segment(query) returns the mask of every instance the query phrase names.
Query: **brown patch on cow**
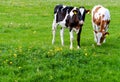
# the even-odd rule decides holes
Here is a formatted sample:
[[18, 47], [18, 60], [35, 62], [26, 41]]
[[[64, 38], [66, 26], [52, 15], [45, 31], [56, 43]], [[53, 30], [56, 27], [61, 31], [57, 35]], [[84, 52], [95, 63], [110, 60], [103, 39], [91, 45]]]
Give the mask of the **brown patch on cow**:
[[80, 25], [79, 25], [75, 27], [77, 31], [79, 28], [80, 30]]
[[[110, 21], [111, 20], [101, 20], [100, 28], [100, 32], [105, 31], [107, 30], [104, 30], [110, 26], [106, 27], [108, 25], [109, 25]], [[106, 26], [104, 26], [105, 24]]]
[[100, 43], [104, 43], [103, 42], [105, 38], [105, 36], [102, 36], [100, 40]]
[[100, 15], [98, 19], [95, 19], [95, 12], [96, 14], [101, 7], [97, 7], [93, 13], [93, 22], [99, 26], [101, 21], [101, 17]]
[[110, 22], [110, 20], [106, 20], [107, 24], [108, 26]]

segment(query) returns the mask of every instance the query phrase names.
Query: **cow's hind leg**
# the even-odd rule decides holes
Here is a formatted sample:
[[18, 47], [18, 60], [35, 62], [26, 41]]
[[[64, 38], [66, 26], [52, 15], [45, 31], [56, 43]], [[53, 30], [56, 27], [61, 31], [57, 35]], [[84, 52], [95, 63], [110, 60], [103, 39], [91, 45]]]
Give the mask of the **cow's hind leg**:
[[61, 43], [63, 47], [64, 45], [64, 27], [62, 27], [60, 31]]
[[52, 39], [52, 43], [53, 45], [55, 41], [56, 29], [58, 24], [57, 24], [55, 20], [53, 20], [52, 29], [53, 38]]

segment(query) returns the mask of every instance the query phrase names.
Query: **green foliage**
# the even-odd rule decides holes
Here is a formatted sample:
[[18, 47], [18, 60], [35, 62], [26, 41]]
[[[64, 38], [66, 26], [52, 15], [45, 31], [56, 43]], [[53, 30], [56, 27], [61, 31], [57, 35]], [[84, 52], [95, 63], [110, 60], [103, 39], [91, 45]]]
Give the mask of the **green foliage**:
[[[77, 0], [73, 1], [65, 0], [29, 0], [4, 0], [0, 1], [0, 82], [119, 82], [120, 74], [120, 51], [119, 53], [120, 48], [119, 41], [120, 43], [119, 22], [119, 17], [120, 19], [119, 10], [119, 0], [105, 0], [101, 1], [95, 0]], [[53, 12], [54, 6], [57, 4], [61, 4], [77, 6], [78, 7], [82, 5], [87, 9], [92, 9], [93, 6], [97, 4], [101, 4], [108, 8], [110, 8], [109, 9], [111, 13], [111, 21], [109, 30], [110, 34], [106, 39], [106, 43], [102, 44], [102, 46], [96, 46], [93, 39], [93, 31], [91, 23], [91, 15], [87, 15], [86, 17], [85, 24], [84, 24], [81, 36], [81, 49], [77, 49], [76, 46], [76, 34], [74, 34], [75, 38], [74, 43], [74, 49], [72, 50], [69, 49], [69, 33], [67, 29], [65, 31], [65, 46], [62, 47], [60, 43], [59, 30], [60, 29], [58, 26], [56, 37], [56, 41], [54, 45], [51, 44], [52, 36], [52, 32], [51, 28], [53, 19]]]

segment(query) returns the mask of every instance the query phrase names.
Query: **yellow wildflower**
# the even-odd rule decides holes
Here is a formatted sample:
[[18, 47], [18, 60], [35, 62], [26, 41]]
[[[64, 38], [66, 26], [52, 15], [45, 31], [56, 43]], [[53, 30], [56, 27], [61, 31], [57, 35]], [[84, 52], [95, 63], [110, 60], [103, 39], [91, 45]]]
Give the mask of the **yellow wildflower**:
[[14, 57], [17, 57], [17, 54], [14, 54]]
[[21, 69], [23, 67], [20, 66], [17, 68]]
[[12, 62], [9, 63], [12, 64]]
[[86, 56], [89, 54], [85, 53], [85, 57]]

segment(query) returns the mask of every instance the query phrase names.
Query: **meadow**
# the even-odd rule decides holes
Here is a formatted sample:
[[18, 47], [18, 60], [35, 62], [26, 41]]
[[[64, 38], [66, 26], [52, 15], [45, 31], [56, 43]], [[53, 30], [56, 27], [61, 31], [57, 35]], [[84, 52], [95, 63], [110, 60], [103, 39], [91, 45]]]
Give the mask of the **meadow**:
[[[119, 0], [0, 0], [0, 82], [119, 82], [120, 80], [120, 43], [119, 45], [120, 39], [120, 31], [119, 33], [120, 27], [119, 28], [120, 22], [120, 13]], [[74, 32], [74, 43], [73, 45], [74, 49], [72, 50], [69, 49], [69, 33], [68, 29], [65, 29], [64, 39], [65, 43], [65, 46], [61, 46], [60, 37], [59, 33], [60, 27], [58, 27], [56, 37], [56, 41], [54, 45], [52, 45], [52, 28], [53, 14], [53, 10], [56, 4], [61, 4], [75, 6], [80, 7], [78, 6], [83, 6], [87, 9], [91, 10], [94, 5], [99, 4], [100, 4], [106, 7], [110, 10], [111, 16], [111, 21], [110, 26], [108, 32], [109, 30], [110, 35], [106, 38], [106, 43], [102, 44], [102, 46], [96, 46], [96, 43], [94, 41], [93, 34], [93, 30], [91, 22], [91, 15], [89, 14], [86, 15], [85, 24], [84, 24], [81, 36], [81, 49], [77, 49], [76, 40], [76, 35]]]

